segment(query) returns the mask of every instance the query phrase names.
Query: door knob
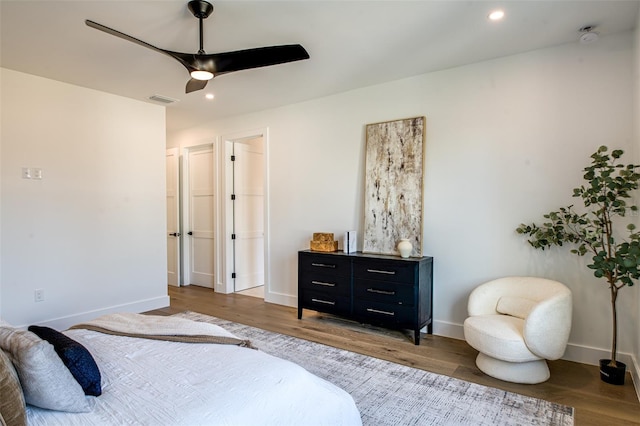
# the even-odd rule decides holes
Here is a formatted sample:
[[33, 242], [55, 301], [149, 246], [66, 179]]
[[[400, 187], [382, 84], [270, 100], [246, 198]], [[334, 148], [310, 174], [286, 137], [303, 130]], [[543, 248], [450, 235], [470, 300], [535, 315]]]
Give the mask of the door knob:
[[189, 230], [188, 235], [192, 236], [190, 235], [193, 235], [193, 232], [190, 231]]
[[171, 236], [178, 237], [182, 234], [175, 232], [177, 233], [172, 233], [168, 234]]

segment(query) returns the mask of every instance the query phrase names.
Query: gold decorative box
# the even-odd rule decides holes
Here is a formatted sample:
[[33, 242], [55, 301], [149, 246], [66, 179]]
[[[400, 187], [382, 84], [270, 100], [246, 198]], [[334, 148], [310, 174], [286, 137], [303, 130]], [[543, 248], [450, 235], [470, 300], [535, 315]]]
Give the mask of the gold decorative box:
[[334, 234], [332, 233], [313, 233], [313, 241], [326, 242], [333, 242], [334, 240]]
[[334, 233], [313, 233], [313, 240], [310, 241], [310, 249], [314, 251], [327, 252], [332, 252], [338, 250], [338, 241], [334, 240]]

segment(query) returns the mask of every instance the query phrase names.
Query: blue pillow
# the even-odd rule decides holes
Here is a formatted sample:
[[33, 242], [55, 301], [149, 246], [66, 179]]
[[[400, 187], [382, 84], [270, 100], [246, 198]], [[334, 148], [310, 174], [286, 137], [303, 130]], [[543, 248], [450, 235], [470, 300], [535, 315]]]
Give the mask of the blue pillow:
[[101, 395], [101, 375], [97, 365], [94, 359], [88, 350], [78, 342], [59, 332], [49, 327], [35, 326], [31, 326], [27, 329], [32, 332], [42, 339], [47, 341], [54, 347], [55, 351], [84, 391], [85, 395], [97, 396]]

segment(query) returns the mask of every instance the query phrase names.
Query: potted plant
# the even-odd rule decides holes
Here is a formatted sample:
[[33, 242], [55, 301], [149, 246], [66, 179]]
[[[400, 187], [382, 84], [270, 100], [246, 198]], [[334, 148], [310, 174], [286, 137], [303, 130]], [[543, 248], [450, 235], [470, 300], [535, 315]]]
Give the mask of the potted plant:
[[617, 350], [617, 314], [616, 303], [619, 292], [622, 288], [633, 285], [640, 276], [640, 234], [633, 223], [626, 224], [626, 232], [620, 229], [622, 218], [629, 212], [638, 212], [637, 206], [627, 202], [631, 197], [631, 192], [638, 188], [640, 179], [639, 165], [630, 165], [616, 164], [623, 154], [623, 150], [614, 150], [609, 153], [607, 146], [601, 146], [591, 157], [591, 165], [584, 169], [584, 177], [586, 184], [574, 189], [573, 196], [581, 198], [586, 211], [582, 213], [576, 212], [572, 205], [544, 215], [545, 221], [540, 227], [534, 223], [529, 225], [521, 224], [516, 231], [529, 237], [528, 241], [534, 248], [543, 250], [552, 246], [562, 246], [568, 242], [576, 247], [570, 251], [579, 256], [592, 255], [592, 261], [586, 266], [593, 270], [594, 276], [604, 279], [609, 288], [612, 313], [612, 342], [610, 359], [600, 360], [600, 374], [603, 381], [614, 384], [624, 384], [626, 365], [616, 360]]

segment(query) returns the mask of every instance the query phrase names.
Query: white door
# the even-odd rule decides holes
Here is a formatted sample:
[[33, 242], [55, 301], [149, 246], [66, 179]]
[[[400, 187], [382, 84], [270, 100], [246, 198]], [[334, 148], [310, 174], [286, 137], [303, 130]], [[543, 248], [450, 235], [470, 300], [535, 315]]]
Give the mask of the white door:
[[179, 211], [179, 155], [178, 148], [171, 148], [166, 151], [166, 199], [167, 221], [167, 277], [169, 285], [180, 286], [180, 250]]
[[212, 144], [201, 147], [193, 148], [188, 151], [188, 170], [189, 230], [188, 234], [189, 254], [189, 284], [214, 288], [214, 261], [215, 247], [214, 230], [215, 220], [214, 199], [215, 195], [214, 174], [214, 153]]
[[234, 249], [235, 291], [240, 291], [255, 287], [264, 285], [264, 158], [263, 137], [258, 137], [246, 140], [234, 141], [233, 181], [234, 203], [233, 211], [234, 215]]

